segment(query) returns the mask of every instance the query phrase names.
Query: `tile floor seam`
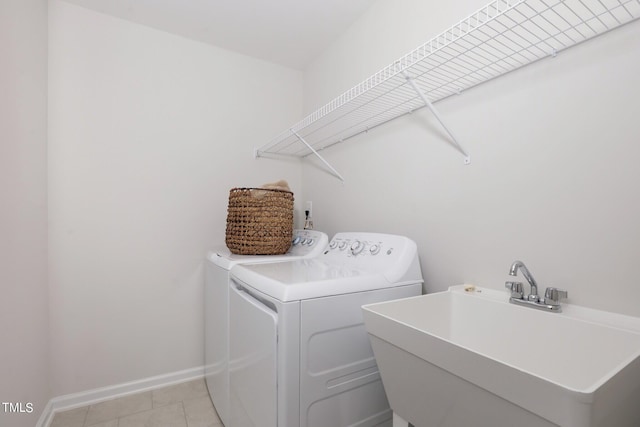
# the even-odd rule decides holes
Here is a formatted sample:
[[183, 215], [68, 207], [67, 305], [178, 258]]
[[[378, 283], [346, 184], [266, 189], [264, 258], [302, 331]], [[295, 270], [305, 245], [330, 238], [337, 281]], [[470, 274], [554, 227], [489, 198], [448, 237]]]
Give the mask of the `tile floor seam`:
[[180, 405], [182, 408], [182, 412], [184, 420], [184, 423], [185, 427], [189, 427], [188, 417], [187, 416], [186, 411], [184, 406], [183, 401], [179, 401]]
[[84, 410], [84, 415], [82, 423], [82, 426], [85, 426], [87, 422], [87, 419], [89, 410], [89, 406], [87, 406], [87, 410], [85, 412]]

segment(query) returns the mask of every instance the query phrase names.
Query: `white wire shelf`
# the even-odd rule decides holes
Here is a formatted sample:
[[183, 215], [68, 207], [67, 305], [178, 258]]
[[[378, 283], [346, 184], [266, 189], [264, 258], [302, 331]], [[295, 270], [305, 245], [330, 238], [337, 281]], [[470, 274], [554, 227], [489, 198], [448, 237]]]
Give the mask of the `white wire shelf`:
[[[424, 106], [450, 96], [536, 61], [635, 20], [640, 17], [640, 0], [496, 0], [469, 16], [338, 97], [280, 134], [269, 143], [255, 150], [255, 156], [279, 155], [304, 157], [322, 150]], [[456, 147], [468, 158], [467, 154], [449, 132]], [[342, 178], [325, 162], [335, 175]]]

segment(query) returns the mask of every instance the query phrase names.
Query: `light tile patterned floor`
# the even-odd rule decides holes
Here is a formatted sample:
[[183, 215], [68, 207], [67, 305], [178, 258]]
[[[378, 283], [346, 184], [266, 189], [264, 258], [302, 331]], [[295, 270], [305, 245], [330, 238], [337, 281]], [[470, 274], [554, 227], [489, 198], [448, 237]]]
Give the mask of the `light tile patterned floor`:
[[57, 413], [49, 427], [224, 427], [217, 414], [211, 402], [204, 380], [200, 379], [115, 399], [88, 406]]

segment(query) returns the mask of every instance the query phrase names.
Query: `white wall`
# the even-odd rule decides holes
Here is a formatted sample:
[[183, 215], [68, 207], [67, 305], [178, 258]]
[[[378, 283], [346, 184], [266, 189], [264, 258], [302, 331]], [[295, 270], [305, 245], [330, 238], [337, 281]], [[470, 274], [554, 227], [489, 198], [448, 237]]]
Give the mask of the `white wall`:
[[[637, 284], [637, 263], [640, 253], [640, 180], [638, 132], [640, 56], [638, 50], [640, 23], [636, 22], [591, 41], [436, 104], [437, 108], [471, 154], [472, 164], [464, 167], [462, 155], [448, 145], [441, 127], [425, 109], [322, 152], [345, 177], [344, 185], [312, 164], [303, 168], [303, 200], [313, 200], [315, 226], [330, 233], [354, 229], [406, 234], [417, 240], [428, 293], [445, 289], [451, 285], [467, 282], [502, 290], [512, 260], [523, 259], [542, 287], [552, 285], [567, 289], [573, 303], [640, 316], [640, 288]], [[380, 1], [305, 72], [305, 112], [310, 112], [481, 7], [486, 1], [426, 2], [418, 0]]]
[[0, 398], [0, 402], [21, 403], [23, 410], [28, 411], [27, 403], [32, 403], [33, 413], [5, 413], [5, 405], [0, 406], [0, 426], [33, 426], [50, 397], [48, 361], [48, 318], [46, 265], [47, 213], [46, 157], [47, 153], [47, 0], [12, 0], [0, 2], [0, 138]]
[[49, 144], [51, 326], [53, 389], [56, 396], [187, 369], [203, 365], [202, 262], [208, 247], [223, 243], [228, 190], [235, 186], [256, 186], [282, 178], [289, 181], [295, 194], [300, 192], [301, 164], [252, 159], [253, 147], [261, 145], [302, 114], [302, 73], [53, 0], [50, 4], [49, 60], [50, 113]]
[[[463, 167], [461, 156], [443, 141], [442, 131], [425, 110], [322, 152], [346, 177], [345, 185], [313, 166], [251, 158], [251, 150], [298, 119], [303, 111], [313, 110], [484, 4], [485, 0], [431, 3], [416, 0], [380, 1], [306, 72], [304, 82], [300, 73], [52, 0], [49, 5], [49, 150], [47, 191], [47, 1], [4, 1], [0, 7], [0, 91], [0, 181], [2, 242], [0, 246], [0, 323], [1, 360], [0, 399], [35, 403], [34, 415], [0, 416], [3, 425], [32, 425], [49, 397], [135, 380], [202, 365], [202, 258], [208, 247], [223, 241], [228, 189], [284, 178], [292, 184], [299, 208], [303, 200], [313, 200], [315, 226], [330, 233], [353, 229], [408, 234], [418, 242], [428, 292], [466, 281], [500, 289], [511, 261], [523, 258], [543, 285], [552, 284], [569, 289], [573, 302], [640, 316], [640, 287], [635, 286], [634, 262], [638, 257], [640, 204], [637, 131], [640, 59], [637, 54], [638, 24], [633, 24], [436, 105], [472, 154], [473, 165]], [[47, 286], [47, 196], [49, 201], [49, 290]]]

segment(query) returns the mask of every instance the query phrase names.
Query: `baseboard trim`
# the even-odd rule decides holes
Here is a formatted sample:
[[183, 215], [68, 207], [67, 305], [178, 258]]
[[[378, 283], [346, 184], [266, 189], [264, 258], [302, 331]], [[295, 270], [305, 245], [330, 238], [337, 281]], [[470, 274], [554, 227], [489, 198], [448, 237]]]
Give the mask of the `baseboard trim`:
[[53, 412], [52, 401], [50, 400], [46, 405], [42, 412], [36, 425], [36, 427], [48, 427], [51, 423], [53, 419], [54, 414]]
[[198, 379], [204, 377], [204, 367], [197, 367], [189, 369], [115, 385], [89, 390], [82, 392], [64, 395], [52, 398], [48, 403], [42, 413], [36, 427], [49, 427], [56, 412], [77, 408], [129, 395], [188, 381]]

